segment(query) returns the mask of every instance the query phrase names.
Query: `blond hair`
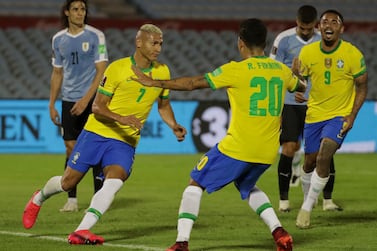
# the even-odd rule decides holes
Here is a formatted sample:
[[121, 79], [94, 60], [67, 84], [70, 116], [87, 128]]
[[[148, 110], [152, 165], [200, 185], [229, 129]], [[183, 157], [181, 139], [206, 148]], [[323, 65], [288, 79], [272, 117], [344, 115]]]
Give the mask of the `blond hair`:
[[145, 24], [140, 27], [139, 31], [147, 32], [148, 33], [155, 33], [160, 34], [162, 35], [163, 33], [161, 29], [155, 25], [151, 24]]

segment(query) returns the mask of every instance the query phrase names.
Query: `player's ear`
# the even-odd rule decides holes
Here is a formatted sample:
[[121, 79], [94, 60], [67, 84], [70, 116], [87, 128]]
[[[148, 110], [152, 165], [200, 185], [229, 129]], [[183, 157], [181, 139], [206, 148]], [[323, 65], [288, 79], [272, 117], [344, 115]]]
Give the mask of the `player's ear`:
[[343, 24], [340, 30], [340, 33], [343, 34], [345, 26], [344, 28], [344, 26]]
[[137, 38], [135, 42], [137, 48], [140, 48], [142, 44], [142, 42], [140, 38]]
[[239, 37], [238, 40], [238, 48], [241, 52], [241, 50], [245, 45], [243, 40]]

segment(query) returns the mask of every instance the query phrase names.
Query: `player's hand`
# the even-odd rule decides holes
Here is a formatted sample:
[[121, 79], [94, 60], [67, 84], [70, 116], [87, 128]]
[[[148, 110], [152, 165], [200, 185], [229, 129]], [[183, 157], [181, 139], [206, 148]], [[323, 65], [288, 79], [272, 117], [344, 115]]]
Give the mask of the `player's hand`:
[[343, 117], [343, 126], [340, 133], [341, 135], [345, 135], [346, 133], [352, 129], [354, 123], [355, 117], [351, 115], [350, 115]]
[[142, 128], [143, 127], [141, 119], [140, 119], [133, 115], [128, 115], [130, 116], [121, 116], [118, 121], [119, 123], [123, 125], [127, 125], [136, 130], [140, 131]]
[[300, 70], [301, 64], [300, 60], [296, 57], [294, 58], [293, 59], [291, 69], [293, 73], [297, 76], [301, 76]]
[[60, 116], [58, 112], [55, 108], [50, 108], [50, 118], [53, 123], [57, 126], [61, 126], [60, 117]]
[[88, 104], [89, 103], [84, 102], [81, 98], [80, 100], [76, 102], [73, 106], [70, 111], [71, 114], [75, 116], [78, 116], [82, 114], [86, 108]]
[[185, 136], [187, 133], [186, 129], [182, 126], [178, 124], [172, 128], [174, 133], [176, 137], [179, 142], [183, 141], [185, 138]]
[[149, 76], [145, 75], [137, 66], [133, 65], [131, 67], [137, 78], [136, 78], [132, 76], [131, 79], [138, 82], [143, 85], [146, 86], [153, 86], [153, 79]]
[[301, 103], [306, 102], [308, 101], [307, 97], [306, 99], [303, 92], [295, 92], [295, 100], [297, 103]]

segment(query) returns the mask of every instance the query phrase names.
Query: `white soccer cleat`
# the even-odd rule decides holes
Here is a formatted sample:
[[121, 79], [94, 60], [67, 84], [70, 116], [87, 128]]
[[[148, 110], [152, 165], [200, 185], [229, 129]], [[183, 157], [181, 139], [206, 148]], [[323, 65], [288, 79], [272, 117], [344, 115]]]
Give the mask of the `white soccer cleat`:
[[324, 199], [323, 202], [323, 210], [326, 211], [341, 211], [344, 209], [342, 208], [333, 202], [332, 199]]
[[290, 207], [289, 200], [280, 200], [279, 203], [279, 211], [282, 212], [288, 212], [290, 211]]
[[297, 217], [296, 221], [296, 225], [297, 227], [302, 229], [306, 229], [310, 227], [310, 218], [311, 212], [307, 211], [303, 209], [300, 209], [300, 210]]
[[62, 212], [78, 212], [78, 206], [77, 202], [67, 201], [65, 205], [58, 211]]

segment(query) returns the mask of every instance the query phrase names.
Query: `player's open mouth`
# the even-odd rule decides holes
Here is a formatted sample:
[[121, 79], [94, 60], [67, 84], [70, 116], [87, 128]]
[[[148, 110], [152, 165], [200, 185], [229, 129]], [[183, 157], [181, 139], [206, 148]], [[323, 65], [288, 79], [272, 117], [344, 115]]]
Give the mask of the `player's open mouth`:
[[325, 30], [326, 37], [329, 38], [334, 34], [334, 32], [329, 30], [327, 30], [326, 32]]

